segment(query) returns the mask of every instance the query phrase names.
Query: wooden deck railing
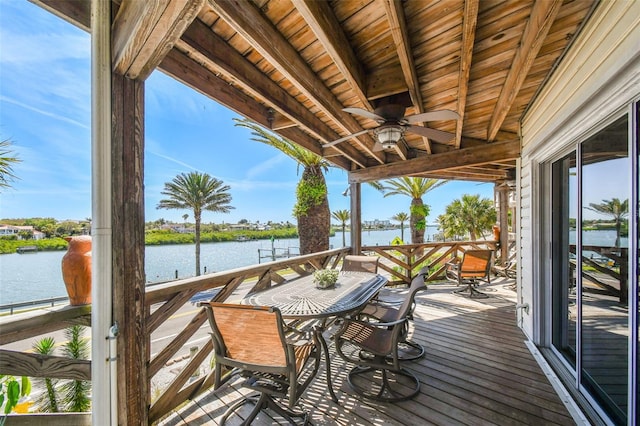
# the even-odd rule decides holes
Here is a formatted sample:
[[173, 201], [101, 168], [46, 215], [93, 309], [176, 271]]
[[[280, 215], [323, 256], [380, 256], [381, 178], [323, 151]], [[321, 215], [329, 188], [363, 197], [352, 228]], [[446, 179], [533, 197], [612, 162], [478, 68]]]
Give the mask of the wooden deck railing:
[[412, 244], [397, 246], [362, 246], [362, 252], [380, 257], [379, 267], [390, 275], [389, 285], [409, 285], [413, 276], [415, 276], [419, 270], [425, 266], [429, 267], [428, 281], [444, 280], [447, 263], [454, 259], [461, 256], [463, 252], [469, 249], [496, 249], [496, 241], [479, 241], [467, 242], [438, 242], [418, 244]]
[[[256, 291], [323, 268], [338, 268], [344, 256], [352, 250], [348, 247], [337, 249], [260, 264], [151, 286], [146, 289], [145, 302], [149, 312], [146, 320], [149, 342], [152, 335], [198, 293], [206, 290], [219, 289], [212, 298], [216, 301], [228, 301], [240, 287], [246, 292]], [[495, 248], [495, 242], [491, 241], [473, 242], [445, 242], [389, 246], [368, 246], [361, 248], [364, 253], [379, 256], [381, 272], [389, 275], [390, 285], [409, 284], [413, 275], [423, 266], [428, 265], [430, 270], [427, 280], [443, 279], [447, 262], [461, 255], [463, 251], [473, 248]], [[6, 344], [64, 328], [72, 324], [90, 325], [91, 306], [41, 310], [25, 319], [22, 315], [0, 318], [0, 325], [3, 331], [0, 344]], [[193, 398], [210, 388], [212, 381], [205, 376], [193, 378], [203, 363], [212, 355], [212, 343], [208, 341], [199, 348], [173, 380], [151, 404], [148, 417], [151, 423], [156, 421], [184, 402]], [[90, 380], [90, 362], [64, 359], [0, 350], [0, 374], [24, 375], [32, 377], [59, 377]], [[169, 343], [149, 360], [147, 376], [150, 382], [184, 347], [206, 321], [205, 310], [199, 309], [180, 332], [174, 335]], [[53, 425], [50, 421], [36, 420], [37, 416], [33, 416], [35, 424]]]
[[[91, 326], [91, 304], [82, 306], [67, 306], [60, 308], [51, 308], [36, 310], [24, 313], [0, 317], [0, 345], [5, 345], [64, 329], [73, 325]], [[91, 362], [87, 360], [70, 359], [65, 357], [44, 355], [0, 349], [0, 374], [6, 375], [91, 381]], [[6, 425], [21, 424], [40, 424], [49, 426], [62, 425], [91, 425], [91, 413], [65, 413], [65, 415], [18, 415], [8, 421]]]

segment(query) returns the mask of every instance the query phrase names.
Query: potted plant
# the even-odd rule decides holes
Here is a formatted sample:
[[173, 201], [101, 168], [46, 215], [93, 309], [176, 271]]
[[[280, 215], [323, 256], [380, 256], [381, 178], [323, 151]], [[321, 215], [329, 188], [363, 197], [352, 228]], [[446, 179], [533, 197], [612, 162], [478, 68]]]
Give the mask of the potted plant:
[[313, 275], [315, 284], [317, 288], [325, 289], [333, 287], [336, 283], [338, 278], [339, 272], [337, 269], [320, 269], [315, 271]]

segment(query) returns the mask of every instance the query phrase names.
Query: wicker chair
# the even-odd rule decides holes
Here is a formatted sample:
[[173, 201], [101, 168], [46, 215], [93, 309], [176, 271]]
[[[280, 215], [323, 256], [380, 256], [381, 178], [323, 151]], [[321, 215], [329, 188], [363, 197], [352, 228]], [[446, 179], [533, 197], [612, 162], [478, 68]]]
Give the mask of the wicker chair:
[[394, 315], [398, 319], [387, 322], [375, 322], [358, 319], [345, 319], [341, 327], [335, 335], [335, 346], [338, 353], [344, 360], [357, 365], [348, 374], [348, 383], [356, 393], [366, 398], [386, 402], [395, 402], [409, 399], [417, 395], [420, 389], [419, 379], [412, 373], [401, 365], [402, 360], [399, 354], [399, 348], [401, 343], [406, 341], [409, 328], [408, 323], [415, 296], [418, 291], [427, 288], [424, 284], [424, 273], [420, 272], [414, 279], [402, 304]]
[[465, 285], [464, 289], [453, 291], [458, 294], [466, 293], [471, 297], [487, 297], [487, 294], [481, 292], [476, 289], [480, 281], [491, 282], [491, 268], [492, 264], [493, 250], [487, 249], [479, 249], [477, 250], [468, 250], [464, 252], [461, 260], [447, 264], [446, 275], [447, 279], [454, 282], [458, 285]]
[[378, 268], [379, 259], [377, 256], [355, 255], [348, 255], [344, 257], [342, 265], [341, 271], [350, 271], [363, 272], [378, 273]]
[[249, 425], [262, 409], [270, 409], [290, 422], [295, 424], [293, 417], [300, 417], [307, 424], [307, 413], [294, 411], [297, 401], [314, 378], [319, 368], [321, 351], [314, 333], [313, 341], [290, 343], [285, 338], [284, 325], [280, 311], [275, 308], [205, 302], [201, 304], [207, 311], [212, 331], [211, 335], [215, 353], [214, 382], [214, 391], [237, 374], [246, 378], [241, 385], [259, 392], [238, 401], [229, 408], [221, 418], [221, 424], [224, 425], [228, 417], [245, 403], [251, 402], [256, 406], [241, 424]]

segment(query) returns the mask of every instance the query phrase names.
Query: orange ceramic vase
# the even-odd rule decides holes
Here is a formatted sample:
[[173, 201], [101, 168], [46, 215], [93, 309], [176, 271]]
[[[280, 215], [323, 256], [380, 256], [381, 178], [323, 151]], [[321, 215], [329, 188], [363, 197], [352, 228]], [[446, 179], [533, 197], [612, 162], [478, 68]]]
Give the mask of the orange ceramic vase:
[[71, 305], [83, 305], [91, 303], [91, 261], [92, 257], [91, 248], [92, 243], [90, 236], [78, 236], [74, 237], [64, 237], [69, 243], [68, 252], [62, 257], [62, 274]]

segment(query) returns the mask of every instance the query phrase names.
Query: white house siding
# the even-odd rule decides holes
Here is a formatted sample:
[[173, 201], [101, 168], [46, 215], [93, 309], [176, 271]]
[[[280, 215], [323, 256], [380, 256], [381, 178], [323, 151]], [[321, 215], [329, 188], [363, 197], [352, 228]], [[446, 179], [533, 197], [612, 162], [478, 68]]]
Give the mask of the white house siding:
[[522, 123], [522, 157], [519, 183], [521, 196], [520, 207], [521, 303], [528, 303], [531, 307], [529, 314], [523, 313], [521, 322], [523, 330], [534, 342], [539, 343], [537, 331], [544, 321], [544, 312], [542, 303], [538, 301], [541, 286], [548, 277], [548, 263], [542, 263], [544, 252], [539, 236], [545, 235], [541, 213], [547, 207], [548, 188], [543, 187], [539, 165], [556, 159], [567, 147], [572, 146], [598, 123], [620, 110], [640, 94], [640, 1], [615, 0], [601, 2], [526, 115]]
[[[533, 237], [531, 231], [531, 171], [530, 162], [523, 158], [520, 169], [519, 188], [520, 197], [519, 204], [519, 236], [520, 240], [518, 265], [520, 276], [520, 285], [518, 289], [518, 296], [521, 304], [527, 303], [532, 307], [532, 290], [531, 285], [523, 285], [523, 284], [532, 282], [532, 267], [531, 244]], [[530, 309], [528, 313], [522, 309], [518, 309], [517, 314], [518, 318], [518, 322], [527, 336], [532, 340], [532, 310]]]

